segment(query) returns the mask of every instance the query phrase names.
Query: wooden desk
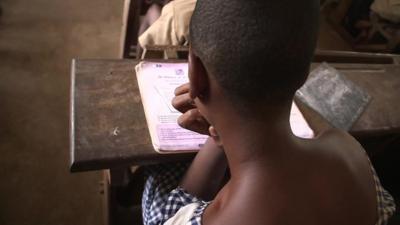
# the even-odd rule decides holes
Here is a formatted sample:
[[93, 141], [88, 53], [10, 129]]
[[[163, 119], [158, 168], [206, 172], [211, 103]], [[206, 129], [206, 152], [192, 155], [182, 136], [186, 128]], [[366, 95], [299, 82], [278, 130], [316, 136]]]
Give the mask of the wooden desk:
[[[140, 165], [161, 162], [182, 160], [192, 158], [193, 154], [160, 155], [153, 150], [146, 124], [134, 70], [138, 61], [132, 60], [74, 60], [72, 67], [71, 90], [71, 138], [70, 142], [71, 160], [71, 168], [72, 172], [122, 167], [132, 165]], [[356, 123], [350, 132], [355, 135], [371, 135], [395, 132], [400, 132], [400, 106], [398, 98], [400, 97], [400, 66], [393, 64], [345, 64], [329, 63], [344, 73], [346, 77], [362, 87], [372, 96], [372, 100], [365, 112]], [[321, 118], [310, 110], [303, 106], [299, 106], [312, 127], [319, 130], [326, 126]]]
[[[329, 64], [340, 71], [347, 78], [365, 90], [372, 98], [366, 109], [350, 130], [349, 132], [356, 138], [364, 138], [374, 136], [378, 136], [387, 135], [395, 133], [400, 133], [400, 106], [399, 102], [400, 94], [400, 65], [368, 64]], [[306, 106], [297, 101], [296, 100], [304, 116], [314, 130], [318, 132], [327, 128], [330, 126], [321, 116]], [[313, 64], [313, 68], [319, 64]]]
[[162, 161], [172, 161], [190, 159], [194, 154], [184, 154], [162, 155], [155, 152], [152, 146], [145, 118], [135, 74], [135, 66], [140, 61], [132, 60], [74, 60], [72, 66], [71, 86], [70, 141], [71, 170], [72, 172], [122, 167], [134, 164], [150, 164]]

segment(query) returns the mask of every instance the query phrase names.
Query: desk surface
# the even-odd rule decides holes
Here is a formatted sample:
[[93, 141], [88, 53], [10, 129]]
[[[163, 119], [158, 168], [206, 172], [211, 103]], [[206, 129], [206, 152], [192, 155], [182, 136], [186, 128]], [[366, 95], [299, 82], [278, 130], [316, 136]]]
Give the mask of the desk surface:
[[74, 60], [72, 67], [71, 87], [70, 138], [71, 171], [82, 171], [109, 168], [137, 164], [151, 164], [161, 160], [166, 161], [181, 160], [192, 156], [193, 154], [160, 155], [153, 150], [144, 114], [134, 69], [138, 61], [130, 60]]
[[[122, 59], [118, 60], [74, 60], [72, 65], [71, 88], [70, 150], [71, 154], [71, 172], [111, 168], [139, 164], [149, 164], [159, 162], [182, 160], [192, 158], [193, 154], [160, 155], [153, 150], [144, 115], [134, 69], [138, 61]], [[400, 67], [392, 64], [385, 65], [377, 64], [330, 64], [341, 71], [345, 76], [363, 88], [373, 97], [368, 107], [350, 131], [354, 135], [364, 135], [396, 132], [400, 131], [400, 105], [397, 100], [400, 96]], [[312, 128], [320, 130], [328, 125], [316, 113], [304, 106], [299, 106]]]

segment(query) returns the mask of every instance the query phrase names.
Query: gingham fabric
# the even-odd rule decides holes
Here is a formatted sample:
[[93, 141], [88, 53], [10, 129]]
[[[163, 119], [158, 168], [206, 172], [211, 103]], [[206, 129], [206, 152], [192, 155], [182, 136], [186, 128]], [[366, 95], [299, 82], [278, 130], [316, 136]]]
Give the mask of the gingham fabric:
[[175, 215], [180, 208], [191, 203], [197, 203], [199, 204], [195, 211], [193, 216], [189, 224], [194, 225], [201, 225], [201, 216], [206, 206], [210, 203], [197, 198], [191, 195], [181, 188], [178, 187], [179, 183], [190, 164], [183, 164], [179, 163], [177, 164], [168, 164], [152, 166], [146, 168], [146, 179], [144, 191], [142, 199], [143, 219], [143, 223], [146, 225], [162, 225], [170, 218]]
[[[167, 220], [175, 215], [179, 209], [186, 205], [193, 203], [197, 203], [199, 204], [187, 225], [201, 225], [201, 217], [205, 209], [211, 202], [206, 202], [191, 195], [177, 185], [182, 178], [189, 164], [165, 164], [148, 167], [146, 171], [147, 180], [146, 181], [142, 200], [143, 214], [143, 219], [144, 225], [163, 225]], [[395, 205], [392, 196], [383, 188], [377, 175], [374, 169], [371, 165], [377, 193], [377, 204], [378, 220], [376, 225], [383, 225], [387, 224], [388, 220], [395, 212]]]
[[377, 200], [378, 220], [376, 224], [377, 225], [383, 225], [387, 224], [389, 219], [394, 213], [396, 209], [396, 208], [393, 197], [385, 190], [381, 184], [379, 179], [374, 168], [371, 166], [375, 183], [375, 186], [377, 194]]

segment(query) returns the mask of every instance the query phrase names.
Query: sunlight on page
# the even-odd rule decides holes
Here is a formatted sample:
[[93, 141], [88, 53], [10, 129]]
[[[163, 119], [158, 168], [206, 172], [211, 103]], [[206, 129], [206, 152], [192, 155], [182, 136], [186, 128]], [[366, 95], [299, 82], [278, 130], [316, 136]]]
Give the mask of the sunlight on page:
[[293, 101], [290, 116], [290, 123], [293, 134], [294, 134], [299, 137], [309, 139], [314, 137], [314, 133], [312, 129], [311, 129], [300, 111], [295, 103]]

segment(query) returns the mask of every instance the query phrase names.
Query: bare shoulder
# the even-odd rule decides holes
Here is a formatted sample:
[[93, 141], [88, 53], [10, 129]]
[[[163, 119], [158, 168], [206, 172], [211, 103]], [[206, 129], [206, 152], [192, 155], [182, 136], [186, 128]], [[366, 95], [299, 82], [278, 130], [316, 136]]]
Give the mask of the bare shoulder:
[[207, 208], [203, 217], [203, 224], [207, 225], [222, 224], [252, 224], [256, 225], [279, 224], [305, 224], [309, 225], [324, 224], [328, 225], [339, 224], [348, 224], [357, 225], [374, 224], [376, 220], [376, 192], [368, 158], [362, 146], [350, 135], [342, 131], [334, 129], [323, 133], [314, 140], [309, 142], [309, 149], [301, 152], [294, 157], [285, 158], [276, 174], [269, 173], [265, 175], [265, 170], [253, 180], [249, 177], [239, 184], [244, 187], [225, 187], [213, 203]]
[[322, 132], [318, 137], [318, 138], [327, 139], [325, 138], [336, 139], [334, 140], [340, 139], [344, 141], [346, 141], [350, 143], [357, 144], [355, 143], [359, 144], [349, 133], [339, 129], [333, 128], [332, 128]]
[[[321, 168], [321, 173], [325, 173], [329, 178], [328, 184], [336, 187], [331, 189], [326, 188], [326, 196], [335, 196], [331, 198], [332, 207], [337, 206], [336, 209], [338, 213], [341, 211], [340, 204], [336, 199], [346, 199], [347, 209], [353, 213], [349, 214], [349, 218], [358, 214], [359, 217], [366, 220], [363, 222], [374, 221], [376, 214], [376, 195], [375, 184], [369, 159], [367, 153], [359, 142], [349, 134], [344, 131], [336, 129], [330, 129], [321, 134], [316, 141], [316, 145], [315, 154], [319, 155], [320, 163], [316, 164]], [[322, 182], [325, 179], [321, 178]]]
[[317, 143], [318, 142], [322, 151], [330, 151], [344, 157], [348, 159], [354, 157], [354, 160], [361, 160], [361, 162], [368, 162], [366, 154], [364, 149], [358, 141], [348, 133], [344, 131], [337, 129], [329, 129], [322, 133], [318, 137]]
[[[328, 165], [332, 165], [331, 169], [333, 174], [338, 174], [342, 172], [352, 176], [357, 181], [363, 182], [365, 186], [369, 181], [373, 180], [371, 166], [367, 153], [359, 142], [349, 134], [344, 131], [336, 129], [330, 129], [320, 135], [315, 141], [316, 145], [314, 153], [319, 156], [322, 163], [326, 163]], [[341, 176], [337, 177], [341, 179]]]

